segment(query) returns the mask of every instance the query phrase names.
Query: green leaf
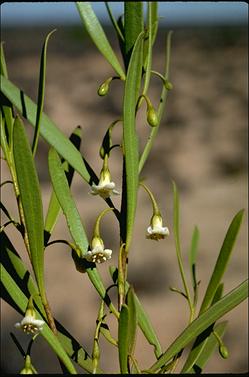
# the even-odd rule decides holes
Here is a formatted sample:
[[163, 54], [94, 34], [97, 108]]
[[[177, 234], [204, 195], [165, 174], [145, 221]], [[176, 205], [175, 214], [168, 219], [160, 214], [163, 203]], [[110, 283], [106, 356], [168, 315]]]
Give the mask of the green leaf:
[[[12, 280], [18, 285], [18, 289], [28, 298], [32, 295], [34, 301], [43, 317], [46, 318], [46, 314], [41, 301], [37, 287], [27, 268], [18, 254], [5, 232], [0, 232], [1, 256], [1, 263], [11, 277]], [[81, 346], [76, 339], [71, 336], [67, 331], [59, 322], [55, 320], [58, 333], [59, 340], [68, 355], [87, 371], [92, 372], [93, 368], [91, 359], [87, 352]], [[25, 310], [21, 310], [18, 302], [14, 305], [14, 301], [5, 297], [4, 290], [1, 290], [1, 297], [15, 309], [19, 311], [23, 316]], [[103, 373], [100, 369], [97, 373]], [[6, 290], [8, 293], [8, 286], [6, 286]]]
[[136, 303], [134, 289], [130, 287], [127, 294], [127, 302], [129, 313], [129, 321], [127, 330], [128, 334], [128, 351], [129, 355], [132, 355], [134, 351], [136, 338], [136, 332], [138, 320], [137, 316]]
[[[19, 308], [24, 314], [27, 306], [28, 298], [24, 294], [19, 288], [18, 286], [3, 266], [1, 264], [1, 280], [4, 286], [13, 300]], [[66, 353], [61, 344], [57, 338], [47, 324], [45, 323], [41, 334], [46, 340], [50, 346], [60, 359], [71, 374], [77, 374], [77, 373], [69, 357]], [[38, 319], [43, 319], [37, 310], [36, 315]]]
[[[70, 165], [89, 183], [91, 178], [85, 165], [80, 153], [72, 144], [67, 138], [43, 112], [41, 123], [40, 133], [45, 140], [52, 146], [53, 146], [62, 157], [69, 162]], [[23, 117], [29, 121], [31, 125], [35, 127], [36, 119], [37, 107], [35, 103], [12, 83], [7, 79], [1, 75], [1, 90], [3, 93], [16, 108], [22, 113]]]
[[238, 286], [231, 291], [220, 300], [204, 312], [197, 318], [192, 322], [185, 329], [162, 355], [158, 361], [152, 365], [152, 367], [148, 369], [150, 373], [154, 373], [169, 361], [179, 352], [186, 346], [197, 336], [201, 333], [216, 321], [230, 311], [248, 297], [248, 279]]
[[118, 23], [113, 15], [110, 7], [108, 3], [109, 2], [105, 2], [106, 8], [110, 19], [117, 34], [118, 38], [120, 42], [124, 42], [124, 37], [122, 32], [118, 24]]
[[158, 27], [158, 2], [148, 2], [149, 10], [149, 11], [151, 15], [152, 34], [152, 47], [154, 43], [156, 38]]
[[[58, 218], [59, 213], [61, 208], [56, 196], [54, 192], [54, 190], [52, 190], [46, 217], [45, 221], [46, 243], [47, 243], [54, 227]], [[80, 150], [81, 141], [82, 135], [82, 130], [80, 126], [77, 126], [73, 132], [70, 137], [70, 140], [75, 147], [79, 150]], [[68, 161], [64, 161], [62, 165], [66, 174], [67, 179], [69, 187], [71, 185], [74, 173], [74, 168], [70, 166], [67, 162]]]
[[3, 46], [4, 42], [1, 42], [1, 60], [0, 69], [1, 75], [2, 75], [7, 78], [8, 78], [8, 75], [6, 62], [4, 52]]
[[211, 277], [200, 309], [200, 313], [204, 312], [210, 305], [217, 289], [223, 276], [229, 260], [235, 242], [239, 231], [243, 216], [245, 210], [240, 210], [235, 216], [232, 221], [230, 225], [224, 240], [217, 260]]
[[126, 69], [128, 69], [133, 48], [138, 37], [144, 30], [143, 9], [143, 2], [124, 2], [124, 34], [125, 42], [124, 40], [125, 57], [125, 61]]
[[120, 314], [118, 325], [118, 342], [119, 358], [120, 370], [121, 374], [128, 374], [128, 352], [129, 354], [128, 348], [129, 346], [128, 341], [129, 337], [127, 329], [128, 329], [129, 323], [129, 310], [127, 305], [123, 304], [121, 309]]
[[[217, 340], [212, 331], [211, 333], [207, 340], [203, 349], [192, 368], [185, 373], [194, 373], [198, 374], [202, 373], [203, 370], [207, 362], [210, 358], [215, 350], [217, 346]], [[214, 327], [215, 332], [216, 332], [221, 339], [224, 334], [228, 323], [228, 322], [229, 321], [225, 321], [218, 324]]]
[[137, 39], [132, 53], [128, 69], [127, 78], [125, 86], [123, 113], [123, 133], [124, 149], [125, 161], [126, 183], [127, 203], [124, 204], [127, 205], [126, 232], [126, 251], [128, 250], [131, 242], [136, 209], [138, 182], [138, 139], [136, 131], [135, 113], [137, 100], [138, 100], [139, 90], [141, 81], [142, 63], [142, 57], [143, 33], [141, 33]]
[[35, 131], [32, 146], [33, 157], [35, 155], [38, 143], [40, 127], [42, 113], [43, 113], [44, 100], [45, 90], [46, 65], [47, 44], [50, 37], [56, 30], [52, 30], [47, 36], [44, 43], [42, 50], [40, 65], [40, 70], [39, 83], [38, 90], [37, 109], [35, 127]]
[[173, 224], [175, 243], [177, 258], [182, 281], [184, 288], [184, 294], [187, 298], [190, 309], [190, 317], [192, 321], [193, 313], [193, 306], [190, 295], [189, 289], [187, 283], [182, 259], [181, 248], [180, 240], [179, 221], [179, 196], [176, 184], [173, 181], [174, 208], [173, 219], [174, 224]]
[[[87, 238], [86, 233], [82, 224], [79, 213], [77, 209], [70, 191], [66, 177], [61, 163], [60, 158], [55, 150], [51, 149], [49, 152], [49, 170], [54, 191], [56, 195], [67, 221], [68, 227], [72, 237], [81, 254], [82, 258], [87, 251], [88, 247], [88, 242]], [[118, 317], [118, 314], [106, 292], [106, 291], [98, 271], [94, 268], [91, 267], [86, 269], [87, 272], [90, 279], [100, 296], [105, 302], [109, 307], [112, 312]]]
[[[12, 133], [14, 120], [13, 117], [13, 111], [11, 103], [4, 98], [3, 99], [1, 94], [1, 108], [5, 119], [5, 123], [7, 128], [8, 133], [7, 138], [9, 142], [9, 145], [12, 145]], [[8, 79], [7, 65], [6, 64], [3, 46], [4, 42], [1, 42], [1, 62], [0, 69], [1, 75]]]
[[74, 241], [76, 245], [80, 251], [82, 256], [87, 252], [88, 244], [86, 233], [82, 224], [80, 216], [75, 204], [69, 188], [68, 184], [60, 158], [55, 150], [56, 149], [50, 149], [48, 158], [49, 164], [49, 169], [52, 185], [60, 205], [66, 218], [69, 230]]
[[143, 52], [144, 57], [143, 57], [145, 72], [145, 79], [143, 93], [145, 96], [147, 92], [149, 87], [150, 79], [151, 76], [152, 58], [153, 36], [156, 37], [155, 31], [157, 31], [157, 28], [153, 27], [153, 23], [157, 23], [157, 2], [147, 2], [147, 16], [148, 32], [147, 30], [148, 35], [146, 39], [145, 37], [144, 44], [144, 54]]
[[13, 135], [13, 153], [17, 179], [23, 211], [28, 240], [30, 256], [36, 279], [41, 295], [45, 295], [44, 280], [44, 242], [43, 231], [44, 227], [43, 220], [43, 213], [41, 196], [39, 182], [31, 150], [24, 127], [19, 117], [17, 117], [14, 124]]
[[125, 79], [125, 75], [121, 66], [107, 38], [102, 27], [97, 18], [93, 10], [90, 2], [76, 2], [77, 9], [89, 35], [98, 49], [110, 64], [123, 81]]

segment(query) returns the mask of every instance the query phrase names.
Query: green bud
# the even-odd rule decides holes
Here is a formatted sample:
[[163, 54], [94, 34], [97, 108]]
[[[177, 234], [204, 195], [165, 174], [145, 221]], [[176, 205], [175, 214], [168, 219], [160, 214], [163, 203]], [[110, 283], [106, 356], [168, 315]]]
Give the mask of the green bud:
[[98, 95], [100, 96], [104, 96], [108, 93], [109, 89], [109, 82], [103, 82], [105, 83], [101, 84], [98, 90]]
[[36, 372], [33, 367], [31, 363], [31, 359], [29, 355], [26, 355], [25, 360], [25, 365], [23, 369], [21, 370], [19, 374], [36, 374]]
[[105, 150], [103, 146], [102, 145], [99, 151], [100, 156], [103, 160], [105, 156]]
[[159, 123], [156, 111], [155, 110], [152, 106], [150, 106], [147, 111], [147, 120], [149, 124], [151, 127], [155, 127], [158, 126]]
[[222, 358], [227, 359], [229, 357], [229, 353], [227, 348], [223, 343], [221, 346], [220, 344], [219, 351], [219, 352]]
[[164, 84], [166, 89], [168, 90], [172, 90], [173, 88], [173, 87], [172, 83], [167, 80], [165, 80], [165, 84]]

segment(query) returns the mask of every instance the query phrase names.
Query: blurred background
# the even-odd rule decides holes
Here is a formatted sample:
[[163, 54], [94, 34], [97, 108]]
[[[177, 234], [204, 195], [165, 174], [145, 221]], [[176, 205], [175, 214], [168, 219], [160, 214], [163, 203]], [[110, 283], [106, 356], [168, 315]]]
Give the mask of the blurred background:
[[[163, 73], [165, 58], [165, 43], [167, 32], [173, 29], [170, 74], [173, 89], [168, 96], [165, 111], [154, 147], [141, 175], [156, 197], [166, 224], [170, 230], [170, 237], [157, 243], [144, 238], [152, 213], [151, 205], [145, 192], [139, 191], [134, 237], [130, 254], [128, 279], [132, 284], [151, 320], [164, 351], [186, 326], [188, 319], [188, 307], [183, 297], [170, 291], [169, 286], [181, 288], [173, 237], [173, 207], [172, 180], [176, 181], [180, 196], [180, 221], [183, 258], [189, 278], [189, 271], [187, 255], [194, 226], [198, 226], [200, 233], [197, 270], [197, 277], [200, 282], [200, 300], [204, 293], [227, 229], [234, 215], [242, 208], [246, 209], [241, 229], [228, 267], [224, 277], [225, 293], [241, 283], [248, 275], [247, 233], [248, 215], [248, 109], [248, 5], [243, 2], [159, 2], [159, 33], [154, 47], [153, 69]], [[58, 28], [48, 44], [45, 112], [68, 137], [78, 124], [83, 129], [82, 153], [98, 175], [101, 168], [98, 151], [108, 125], [120, 116], [122, 109], [123, 85], [117, 80], [112, 82], [109, 94], [103, 98], [98, 97], [97, 90], [100, 84], [113, 74], [112, 69], [96, 49], [82, 26], [74, 3], [7, 3], [1, 4], [1, 36], [4, 46], [10, 79], [36, 102], [40, 55], [45, 36], [53, 29]], [[85, 275], [76, 272], [68, 247], [55, 245], [47, 249], [45, 261], [48, 297], [54, 315], [91, 354], [99, 298]], [[240, 373], [248, 370], [248, 310], [246, 301], [223, 318], [230, 322], [223, 340], [231, 353], [227, 360], [221, 359], [217, 350], [206, 366], [205, 373]], [[28, 338], [12, 326], [22, 318], [9, 305], [1, 301], [1, 368], [4, 373], [17, 373], [24, 367], [22, 358], [9, 333], [14, 332], [25, 350]], [[72, 190], [89, 238], [97, 215], [106, 206], [101, 198], [89, 195], [90, 188], [75, 174]], [[118, 228], [113, 215], [108, 214], [100, 228], [106, 247], [113, 249], [113, 259], [98, 267], [107, 287], [111, 282], [108, 273], [108, 265], [117, 265]], [[39, 337], [33, 347], [32, 358], [39, 373], [60, 373], [60, 368], [56, 358], [43, 338]], [[42, 140], [38, 148], [36, 159], [46, 215], [51, 189], [47, 165], [48, 145]], [[136, 357], [141, 368], [147, 368], [155, 361], [152, 347], [147, 344], [139, 329], [137, 339]], [[101, 367], [109, 374], [118, 370], [118, 353], [102, 341]], [[103, 3], [97, 2], [93, 6], [113, 47], [121, 59], [117, 43]], [[112, 178], [121, 190], [121, 152], [115, 147], [110, 158]], [[142, 106], [138, 115], [139, 146], [142, 151], [150, 131], [145, 118], [146, 109]], [[17, 211], [11, 190], [7, 184], [1, 191], [2, 201], [17, 219]], [[153, 76], [149, 93], [152, 104], [157, 107], [160, 99], [161, 81]], [[13, 239], [20, 254], [29, 266], [22, 241], [16, 231], [8, 227], [7, 234]], [[70, 238], [62, 215], [51, 239]], [[116, 17], [123, 13], [123, 3], [110, 3]], [[121, 128], [117, 125], [113, 133], [115, 143], [120, 141]], [[9, 177], [5, 163], [1, 160], [2, 181]], [[108, 322], [115, 337], [117, 327], [111, 317]], [[114, 197], [114, 202], [119, 208], [120, 198]], [[31, 127], [26, 126], [30, 136], [34, 133]]]

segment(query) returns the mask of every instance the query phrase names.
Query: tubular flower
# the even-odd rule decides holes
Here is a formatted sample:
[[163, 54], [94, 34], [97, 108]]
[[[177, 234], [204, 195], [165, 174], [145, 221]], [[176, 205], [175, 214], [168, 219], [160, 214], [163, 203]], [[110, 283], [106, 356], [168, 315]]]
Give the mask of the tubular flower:
[[165, 237], [169, 235], [169, 230], [167, 227], [163, 227], [162, 223], [162, 219], [161, 215], [157, 214], [154, 214], [151, 219], [151, 225], [147, 228], [146, 237], [146, 238], [154, 240], [164, 239]]
[[98, 236], [94, 236], [91, 243], [91, 250], [88, 251], [84, 256], [87, 261], [95, 263], [102, 263], [106, 261], [107, 260], [111, 259], [112, 251], [113, 250], [108, 249], [104, 249], [104, 244], [102, 239]]
[[42, 330], [45, 323], [43, 320], [40, 320], [36, 319], [36, 316], [35, 311], [33, 306], [32, 295], [29, 300], [25, 314], [25, 316], [20, 323], [16, 323], [14, 327], [22, 329], [25, 333], [30, 334], [34, 334], [38, 333]]
[[120, 193], [116, 190], [115, 189], [115, 183], [111, 181], [111, 177], [107, 162], [108, 156], [106, 155], [104, 159], [104, 162], [102, 170], [101, 169], [99, 184], [97, 185], [93, 184], [92, 187], [91, 194], [94, 195], [99, 195], [103, 198], [105, 199], [111, 196], [111, 194], [119, 195]]

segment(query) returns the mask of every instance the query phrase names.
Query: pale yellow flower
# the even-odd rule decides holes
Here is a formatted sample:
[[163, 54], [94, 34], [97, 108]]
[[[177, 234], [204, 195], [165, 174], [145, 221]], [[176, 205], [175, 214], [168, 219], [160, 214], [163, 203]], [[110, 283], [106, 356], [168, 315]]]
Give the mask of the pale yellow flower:
[[167, 227], [163, 227], [162, 221], [162, 217], [160, 215], [156, 214], [152, 216], [151, 221], [151, 225], [147, 228], [146, 237], [146, 238], [154, 240], [164, 239], [165, 237], [169, 235], [169, 230]]
[[107, 260], [111, 259], [112, 252], [113, 251], [109, 249], [105, 249], [104, 246], [103, 240], [99, 237], [95, 237], [97, 236], [93, 237], [91, 244], [92, 249], [87, 252], [84, 256], [85, 259], [90, 262], [97, 263], [102, 263], [106, 261]]

